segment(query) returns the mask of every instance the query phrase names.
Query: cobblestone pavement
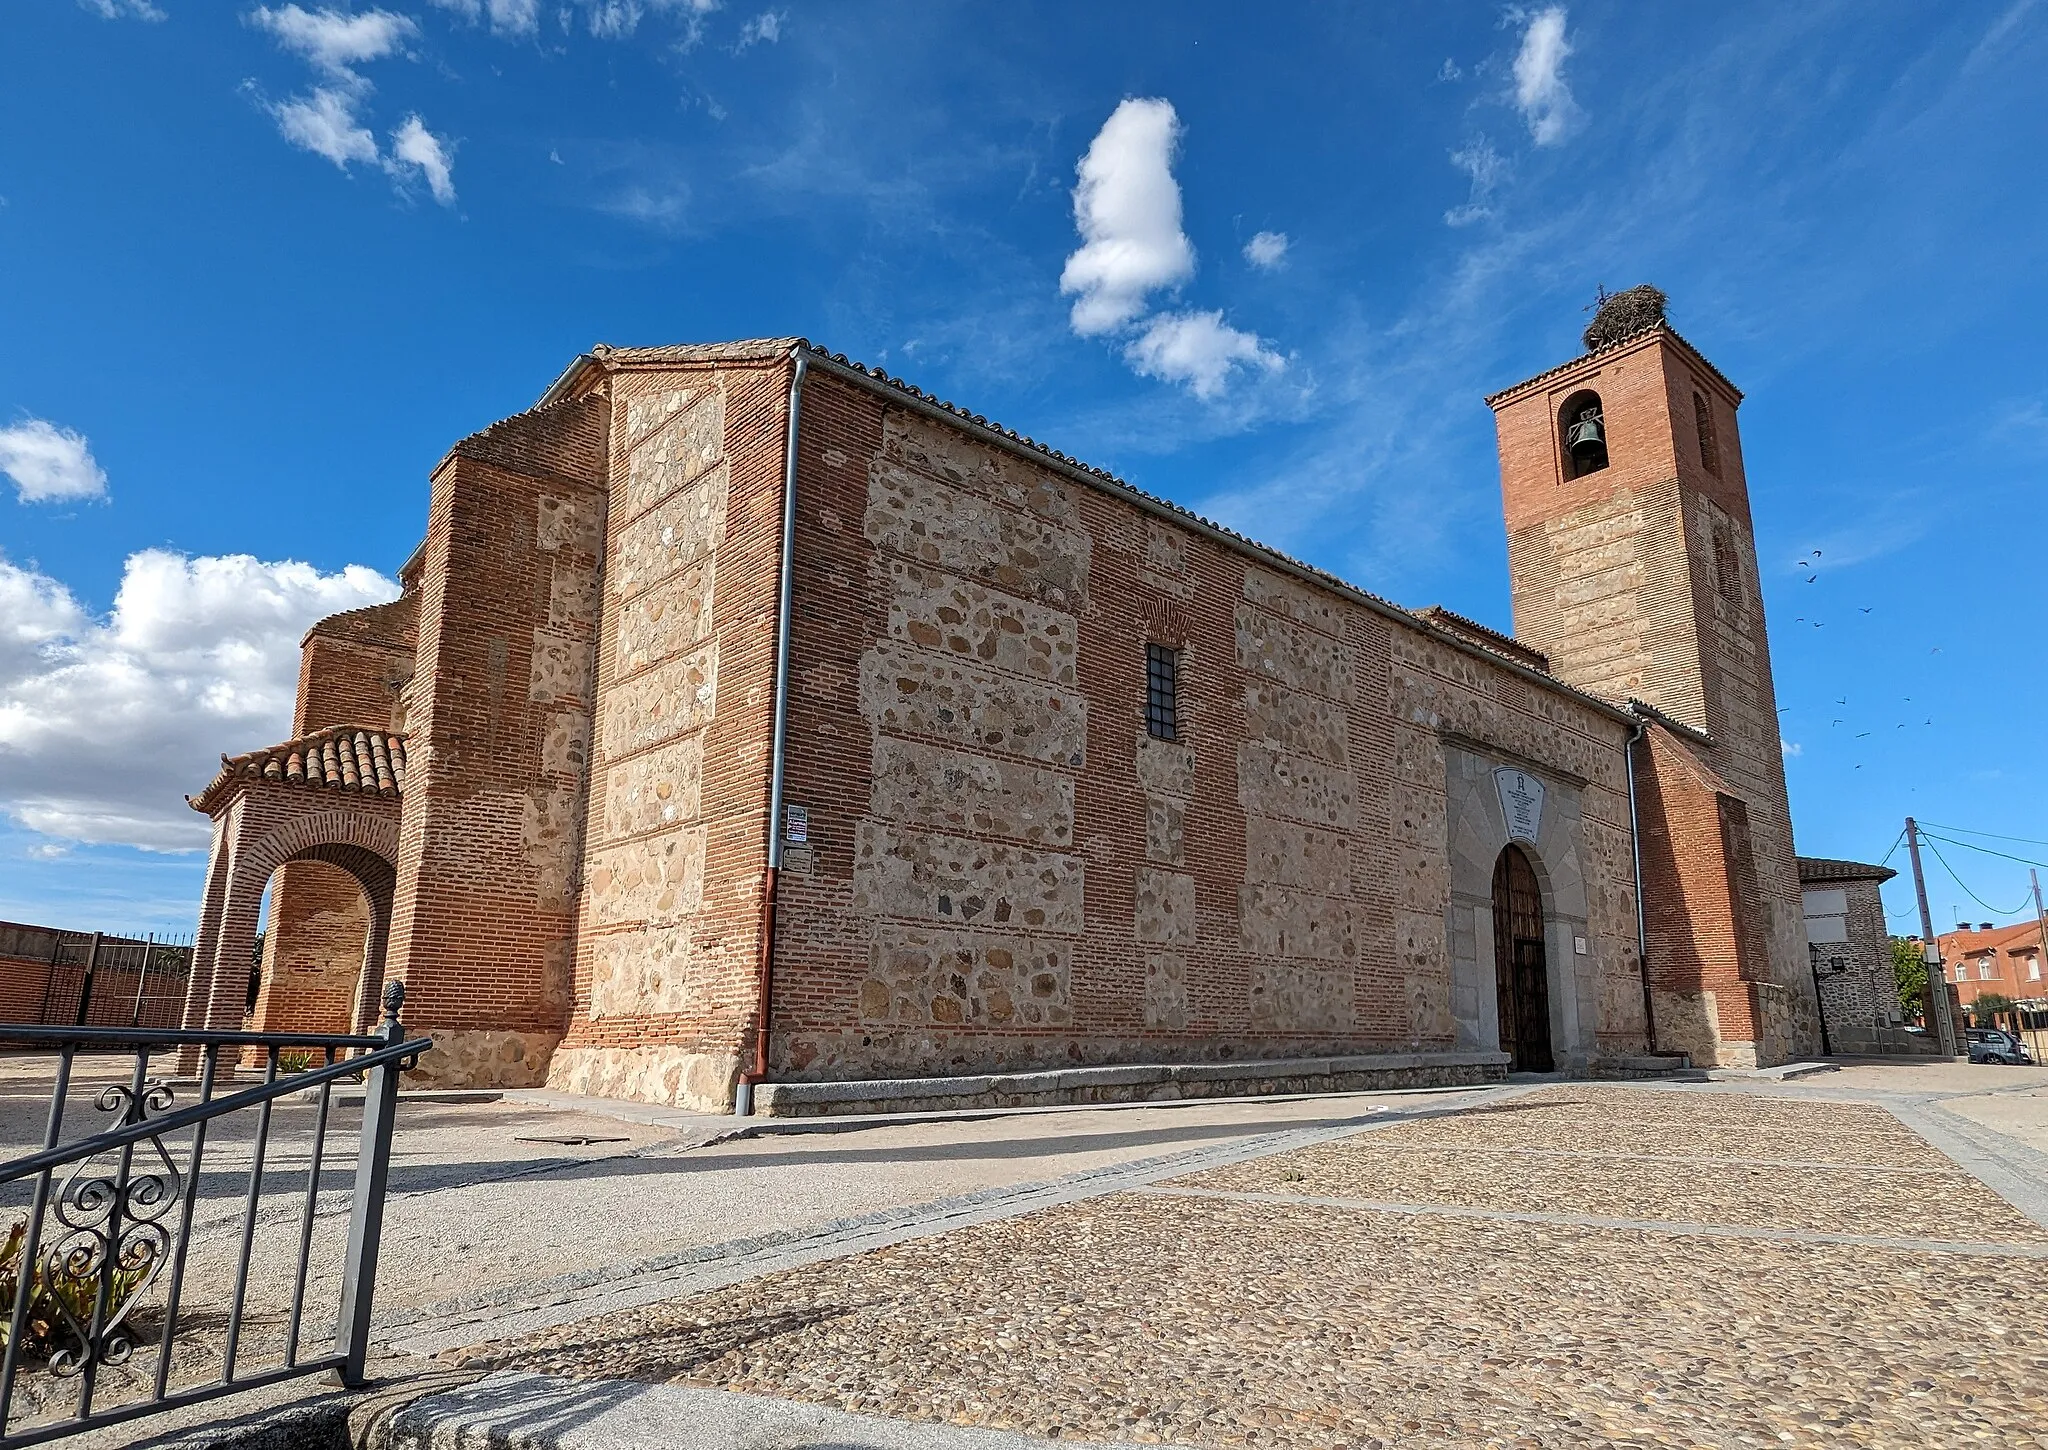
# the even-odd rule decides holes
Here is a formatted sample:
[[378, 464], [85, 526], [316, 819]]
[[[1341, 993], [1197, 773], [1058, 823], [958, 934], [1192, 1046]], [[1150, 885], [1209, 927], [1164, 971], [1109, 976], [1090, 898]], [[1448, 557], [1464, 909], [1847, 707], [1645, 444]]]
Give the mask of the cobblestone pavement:
[[895, 1416], [1079, 1438], [1217, 1446], [1746, 1446], [2048, 1444], [2048, 1347], [2032, 1285], [2048, 1265], [2048, 1233], [1875, 1104], [1713, 1089], [1556, 1087], [1441, 1118], [1412, 1122], [804, 1267], [467, 1351], [457, 1359], [559, 1374], [719, 1387]]

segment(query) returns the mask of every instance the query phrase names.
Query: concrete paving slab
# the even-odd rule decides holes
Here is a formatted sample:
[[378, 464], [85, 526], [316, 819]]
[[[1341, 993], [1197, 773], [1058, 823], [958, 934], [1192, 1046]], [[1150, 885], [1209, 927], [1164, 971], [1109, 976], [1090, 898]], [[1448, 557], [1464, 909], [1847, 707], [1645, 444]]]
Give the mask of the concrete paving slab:
[[[378, 1450], [656, 1450], [1039, 1450], [1051, 1441], [1000, 1431], [886, 1419], [774, 1398], [686, 1387], [569, 1379], [523, 1372], [500, 1372], [465, 1387], [423, 1398], [393, 1417]], [[1101, 1444], [1062, 1439], [1061, 1445]]]

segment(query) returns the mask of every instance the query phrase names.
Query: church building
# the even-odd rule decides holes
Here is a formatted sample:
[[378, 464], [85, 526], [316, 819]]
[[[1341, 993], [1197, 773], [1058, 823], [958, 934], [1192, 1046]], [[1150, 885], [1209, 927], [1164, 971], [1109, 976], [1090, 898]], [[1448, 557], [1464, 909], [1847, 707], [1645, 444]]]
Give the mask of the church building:
[[[591, 350], [531, 407], [457, 443], [432, 472], [427, 527], [394, 602], [325, 619], [305, 636], [294, 740], [233, 758], [191, 803], [215, 822], [186, 1025], [336, 1031], [364, 1026], [385, 978], [405, 981], [407, 1023], [434, 1036], [421, 1085], [550, 1087], [706, 1109], [785, 1113], [1490, 1081], [1512, 1070], [1635, 1076], [1675, 1064], [1774, 1065], [1819, 1045], [1737, 416], [1741, 393], [1665, 321], [1662, 295], [1642, 287], [1606, 300], [1578, 357], [1495, 395], [1514, 613], [1512, 637], [1440, 608], [1405, 609], [885, 374], [796, 339]], [[249, 970], [267, 889], [271, 904], [252, 1007]]]

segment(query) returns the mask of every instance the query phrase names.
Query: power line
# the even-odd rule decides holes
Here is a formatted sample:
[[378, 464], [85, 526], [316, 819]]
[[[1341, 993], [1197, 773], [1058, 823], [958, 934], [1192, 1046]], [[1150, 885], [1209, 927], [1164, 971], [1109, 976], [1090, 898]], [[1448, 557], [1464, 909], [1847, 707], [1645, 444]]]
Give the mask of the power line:
[[1940, 830], [1954, 831], [1966, 835], [1972, 835], [2018, 843], [2048, 846], [2048, 840], [2007, 836], [1965, 828], [1952, 827], [1935, 823], [1922, 823], [1924, 828], [1930, 824]]
[[[1942, 840], [1952, 845], [2028, 865], [2048, 869], [2048, 863], [2020, 857], [1944, 836], [1929, 838]], [[1929, 835], [1923, 827], [1922, 836]]]
[[1903, 842], [1905, 838], [1905, 832], [1903, 828], [1878, 864], [1881, 866], [1885, 865]]
[[[1928, 841], [1930, 850], [1955, 882], [1974, 902], [1995, 916], [2017, 915], [2027, 903], [2024, 899], [2020, 907], [2009, 909], [1995, 908], [1975, 893], [1960, 877], [1941, 854], [1930, 838], [1923, 831], [1922, 839]], [[1949, 844], [1961, 844], [1955, 842]]]

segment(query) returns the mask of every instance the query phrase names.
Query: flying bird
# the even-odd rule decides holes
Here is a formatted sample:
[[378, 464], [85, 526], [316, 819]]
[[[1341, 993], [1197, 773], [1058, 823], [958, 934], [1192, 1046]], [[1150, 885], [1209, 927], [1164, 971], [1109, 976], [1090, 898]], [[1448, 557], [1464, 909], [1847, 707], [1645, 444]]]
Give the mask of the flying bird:
[[1869, 607], [1859, 607], [1860, 612], [1867, 614], [1873, 612], [1873, 609]]
[[1853, 738], [1867, 738], [1871, 732], [1860, 732]]

